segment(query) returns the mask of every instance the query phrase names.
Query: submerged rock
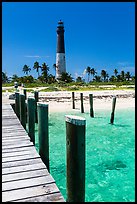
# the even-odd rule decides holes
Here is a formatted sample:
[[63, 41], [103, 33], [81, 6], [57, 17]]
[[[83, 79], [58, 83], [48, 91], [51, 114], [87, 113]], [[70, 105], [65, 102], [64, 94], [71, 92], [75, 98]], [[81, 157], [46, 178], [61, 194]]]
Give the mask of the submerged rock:
[[114, 161], [113, 161], [109, 163], [105, 164], [105, 168], [109, 170], [118, 170], [122, 168], [126, 168], [126, 166], [122, 161], [118, 160]]

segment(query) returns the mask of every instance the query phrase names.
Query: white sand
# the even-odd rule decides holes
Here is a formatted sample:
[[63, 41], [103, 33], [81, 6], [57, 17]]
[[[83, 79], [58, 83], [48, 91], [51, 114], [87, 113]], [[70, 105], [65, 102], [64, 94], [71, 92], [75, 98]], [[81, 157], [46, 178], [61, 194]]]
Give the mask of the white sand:
[[[103, 91], [84, 91], [80, 92], [80, 91], [75, 92], [75, 111], [80, 111], [80, 104], [81, 106], [80, 99], [80, 93], [83, 93], [84, 101], [84, 111], [89, 111], [90, 106], [89, 105], [89, 94], [93, 94], [93, 105], [94, 111], [98, 109], [106, 109], [111, 111], [112, 107], [112, 100], [113, 96], [116, 96], [116, 109], [125, 109], [130, 107], [135, 108], [135, 91], [133, 90], [107, 90]], [[68, 112], [73, 110], [72, 107], [72, 92], [70, 91], [58, 91], [56, 92], [39, 92], [39, 101], [42, 101], [47, 103], [48, 105], [49, 103], [49, 112]], [[11, 93], [10, 92], [6, 92], [2, 94], [8, 97]], [[27, 97], [32, 96], [34, 96], [34, 93], [31, 93], [27, 92]]]
[[[135, 91], [133, 90], [115, 90], [109, 91], [111, 90], [107, 90], [105, 91], [91, 91], [93, 92], [85, 91], [81, 92], [79, 91], [75, 92], [75, 109], [76, 111], [80, 111], [80, 105], [81, 107], [80, 98], [80, 93], [83, 93], [84, 101], [84, 111], [89, 111], [90, 106], [89, 103], [89, 94], [93, 93], [93, 103], [94, 111], [98, 109], [107, 109], [111, 110], [112, 106], [112, 100], [113, 96], [116, 96], [116, 108], [119, 109], [125, 109], [131, 107], [135, 108]], [[49, 111], [52, 112], [68, 112], [73, 110], [72, 107], [72, 100], [71, 95], [72, 97], [72, 92], [67, 91], [61, 92], [40, 92], [39, 97], [40, 97], [40, 101], [43, 101], [49, 104]]]

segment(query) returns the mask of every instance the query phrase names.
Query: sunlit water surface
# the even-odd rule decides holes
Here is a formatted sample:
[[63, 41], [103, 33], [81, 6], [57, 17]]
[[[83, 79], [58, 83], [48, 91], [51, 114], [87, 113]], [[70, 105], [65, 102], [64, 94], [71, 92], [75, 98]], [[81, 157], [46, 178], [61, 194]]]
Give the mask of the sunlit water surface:
[[[83, 116], [86, 120], [86, 182], [86, 187], [85, 185], [86, 192], [85, 197], [85, 201], [108, 202], [135, 202], [135, 111], [133, 108], [129, 108], [125, 110], [116, 110], [115, 114], [114, 125], [109, 124], [110, 120], [110, 111], [105, 110], [99, 110], [94, 113], [96, 117], [91, 118], [88, 113], [81, 113], [75, 110], [71, 112], [67, 113], [61, 112], [53, 113], [49, 113], [49, 136], [50, 158], [50, 172], [55, 180], [57, 185], [66, 200], [66, 136], [65, 115], [68, 114]], [[38, 128], [36, 125], [36, 148], [38, 152]]]

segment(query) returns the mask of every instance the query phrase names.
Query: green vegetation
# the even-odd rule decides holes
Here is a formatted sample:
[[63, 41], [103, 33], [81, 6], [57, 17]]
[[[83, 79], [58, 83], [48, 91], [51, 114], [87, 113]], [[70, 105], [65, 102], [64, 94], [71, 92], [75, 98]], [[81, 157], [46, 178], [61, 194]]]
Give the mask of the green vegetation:
[[[135, 85], [135, 76], [131, 76], [130, 72], [129, 71], [125, 73], [123, 70], [119, 73], [117, 69], [114, 69], [114, 75], [110, 76], [108, 74], [106, 70], [101, 70], [100, 74], [97, 74], [97, 71], [89, 66], [85, 69], [85, 72], [88, 76], [88, 82], [85, 82], [85, 80], [82, 76], [78, 76], [75, 81], [72, 76], [67, 72], [62, 74], [60, 78], [61, 79], [56, 80], [55, 76], [49, 73], [50, 69], [48, 65], [44, 62], [41, 66], [37, 60], [34, 64], [33, 68], [38, 74], [38, 75], [37, 79], [32, 76], [33, 75], [28, 75], [32, 68], [25, 64], [22, 69], [23, 73], [24, 72], [25, 76], [18, 77], [15, 73], [12, 77], [8, 77], [6, 73], [2, 72], [2, 85], [3, 87], [7, 87], [14, 86], [14, 83], [17, 82], [19, 86], [24, 86], [29, 91], [33, 91], [33, 89], [29, 89], [29, 88], [40, 87], [44, 87], [46, 88], [40, 91], [44, 91], [76, 91], [93, 90], [122, 89], [134, 89], [133, 85]], [[56, 64], [53, 64], [53, 68], [56, 73]], [[128, 87], [121, 87], [125, 85]], [[114, 86], [109, 86], [109, 85], [113, 85]], [[9, 90], [12, 91], [12, 89]]]

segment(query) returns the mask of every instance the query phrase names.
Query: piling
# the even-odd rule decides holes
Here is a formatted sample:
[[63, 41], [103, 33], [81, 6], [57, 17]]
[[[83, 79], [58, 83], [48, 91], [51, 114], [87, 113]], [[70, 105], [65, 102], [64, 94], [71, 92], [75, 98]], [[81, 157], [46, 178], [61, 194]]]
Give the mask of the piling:
[[18, 118], [20, 119], [20, 110], [19, 97], [19, 93], [17, 92], [15, 92], [15, 112]]
[[83, 99], [83, 93], [80, 93], [81, 106], [81, 113], [85, 113], [84, 112]]
[[85, 133], [86, 129], [85, 128], [86, 124], [86, 120], [84, 118], [76, 116], [68, 115], [66, 115], [66, 151], [67, 155], [66, 160], [67, 158], [66, 165], [66, 174], [67, 172], [66, 180], [67, 198], [67, 202], [84, 202], [85, 200]]
[[94, 117], [93, 104], [93, 94], [89, 94], [89, 98], [90, 106], [90, 117]]
[[35, 103], [35, 107], [36, 105], [35, 110], [35, 122], [38, 123], [38, 117], [37, 104], [38, 100], [39, 101], [38, 97], [39, 93], [40, 92], [36, 91], [34, 93]]
[[29, 97], [27, 101], [28, 101], [27, 106], [28, 104], [28, 134], [30, 137], [30, 141], [32, 141], [35, 146], [35, 99], [31, 97]]
[[39, 153], [41, 157], [42, 160], [47, 167], [48, 171], [49, 169], [49, 142], [48, 125], [48, 104], [46, 104], [38, 102], [37, 104], [38, 114], [38, 130], [39, 146]]
[[26, 109], [25, 96], [24, 94], [20, 94], [19, 96], [20, 110], [20, 121], [21, 123], [25, 130], [26, 128]]
[[27, 97], [26, 89], [23, 89], [24, 95], [25, 95], [25, 99], [26, 101]]
[[72, 109], [75, 109], [75, 99], [74, 92], [72, 92]]
[[116, 97], [113, 97], [112, 104], [112, 110], [110, 122], [112, 125], [114, 121], [114, 115], [116, 103]]

